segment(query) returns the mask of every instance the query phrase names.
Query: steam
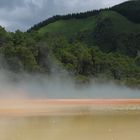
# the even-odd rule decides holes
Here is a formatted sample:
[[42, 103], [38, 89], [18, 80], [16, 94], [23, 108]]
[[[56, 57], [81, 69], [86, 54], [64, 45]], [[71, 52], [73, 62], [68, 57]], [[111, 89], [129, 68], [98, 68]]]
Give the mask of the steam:
[[54, 74], [49, 76], [40, 74], [31, 74], [23, 73], [19, 75], [20, 74], [15, 74], [5, 70], [1, 70], [0, 73], [0, 99], [13, 99], [17, 98], [34, 99], [93, 99], [91, 98], [96, 99], [98, 98], [103, 99], [129, 99], [140, 98], [140, 90], [136, 89], [131, 89], [127, 87], [123, 86], [118, 86], [111, 82], [106, 84], [101, 84], [94, 82], [94, 80], [89, 84], [85, 85], [81, 85], [77, 86], [74, 81], [68, 74], [64, 74], [63, 76], [58, 74]]

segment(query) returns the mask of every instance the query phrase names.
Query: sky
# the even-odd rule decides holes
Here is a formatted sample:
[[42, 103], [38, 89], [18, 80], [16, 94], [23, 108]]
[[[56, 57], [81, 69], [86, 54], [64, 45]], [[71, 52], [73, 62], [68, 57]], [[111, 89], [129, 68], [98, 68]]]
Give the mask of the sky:
[[10, 31], [14, 31], [18, 29], [25, 31], [32, 26], [54, 15], [72, 13], [77, 12], [81, 12], [89, 10], [97, 9], [101, 8], [110, 7], [112, 6], [120, 3], [125, 1], [127, 0], [0, 0], [0, 25], [4, 27], [5, 27], [6, 30]]

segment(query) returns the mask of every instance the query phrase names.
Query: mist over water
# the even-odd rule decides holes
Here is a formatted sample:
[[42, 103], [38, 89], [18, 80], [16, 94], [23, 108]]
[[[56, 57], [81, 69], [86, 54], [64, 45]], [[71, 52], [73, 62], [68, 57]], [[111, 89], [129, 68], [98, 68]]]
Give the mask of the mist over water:
[[14, 74], [8, 71], [1, 70], [0, 73], [0, 98], [3, 99], [25, 99], [76, 99], [105, 99], [131, 99], [140, 98], [140, 90], [136, 89], [131, 89], [127, 87], [123, 86], [118, 86], [111, 82], [109, 83], [98, 83], [94, 82], [94, 79], [91, 83], [84, 85], [85, 84], [80, 85], [76, 85], [74, 80], [68, 75], [61, 76], [58, 74], [56, 74], [49, 76], [38, 74], [27, 74], [23, 73], [19, 75], [18, 74]]
[[[43, 105], [40, 107], [34, 104], [18, 104], [14, 103], [10, 104], [11, 111], [15, 111], [14, 114], [17, 114], [18, 117], [14, 116], [8, 112], [3, 112], [3, 107], [8, 111], [9, 105], [7, 101], [6, 104], [2, 104], [1, 108], [0, 125], [0, 139], [5, 140], [47, 140], [45, 139], [52, 140], [83, 140], [87, 139], [92, 140], [94, 139], [99, 140], [113, 140], [117, 139], [122, 140], [130, 140], [134, 138], [135, 140], [139, 140], [140, 138], [138, 134], [140, 127], [140, 111], [135, 109], [137, 107], [131, 107], [136, 111], [127, 113], [129, 105], [126, 107], [127, 109], [121, 107], [122, 111], [117, 112], [117, 115], [112, 109], [110, 113], [108, 106], [106, 111], [100, 110], [103, 106], [94, 106], [96, 110], [91, 110], [91, 107], [78, 107], [74, 106], [69, 108], [69, 106], [65, 107], [59, 106], [53, 109], [53, 107], [48, 108]], [[63, 75], [55, 74], [50, 76], [38, 74], [30, 74], [24, 73], [20, 74], [15, 74], [8, 71], [0, 71], [0, 100], [3, 99], [52, 99], [50, 98], [60, 99], [64, 98], [67, 99], [80, 99], [84, 98], [88, 99], [105, 98], [129, 98], [131, 99], [136, 98], [140, 98], [140, 91], [135, 89], [131, 89], [124, 86], [118, 86], [112, 83], [105, 84], [101, 84], [94, 82], [94, 81], [88, 84], [76, 85], [74, 80], [68, 75]], [[75, 115], [71, 115], [65, 116], [70, 110], [70, 113], [81, 111], [79, 116]], [[62, 115], [54, 115], [49, 116], [49, 108], [51, 114], [54, 111], [58, 112]], [[45, 113], [46, 110], [46, 116], [39, 116], [39, 113]], [[89, 115], [89, 111], [93, 112], [93, 115]], [[9, 114], [6, 118], [3, 113]], [[102, 112], [101, 114], [96, 112], [98, 110]], [[81, 113], [86, 113], [86, 117], [85, 115]], [[31, 114], [35, 111], [35, 114]]]

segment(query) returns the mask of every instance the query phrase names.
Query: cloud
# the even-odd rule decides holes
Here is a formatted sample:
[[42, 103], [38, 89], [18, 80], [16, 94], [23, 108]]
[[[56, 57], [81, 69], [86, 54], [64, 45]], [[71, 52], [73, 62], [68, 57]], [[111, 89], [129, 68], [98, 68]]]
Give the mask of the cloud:
[[17, 29], [25, 30], [32, 26], [33, 25], [51, 16], [58, 14], [65, 14], [69, 13], [85, 11], [89, 10], [102, 8], [111, 6], [122, 2], [127, 0], [124, 0], [79, 0], [34, 0], [11, 0], [13, 1], [5, 0], [1, 0], [0, 3], [0, 25], [4, 26], [7, 30], [13, 31]]

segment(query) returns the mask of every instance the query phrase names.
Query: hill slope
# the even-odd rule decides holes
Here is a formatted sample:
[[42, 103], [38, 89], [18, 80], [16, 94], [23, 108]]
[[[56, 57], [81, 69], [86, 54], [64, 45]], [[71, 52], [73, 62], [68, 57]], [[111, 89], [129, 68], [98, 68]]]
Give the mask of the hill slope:
[[39, 29], [38, 31], [40, 34], [44, 34], [48, 32], [49, 33], [61, 33], [65, 35], [75, 34], [76, 32], [80, 32], [88, 30], [94, 30], [97, 24], [100, 22], [104, 21], [106, 19], [110, 19], [114, 26], [116, 33], [117, 31], [121, 33], [122, 32], [140, 32], [140, 24], [136, 24], [128, 20], [123, 16], [116, 12], [112, 11], [104, 11], [102, 12], [101, 12], [97, 15], [82, 19], [75, 19], [75, 18], [67, 20], [60, 20], [53, 22], [55, 23], [50, 23], [50, 24]]
[[114, 8], [110, 8], [113, 10], [121, 14], [126, 17], [130, 20], [136, 23], [140, 23], [140, 13], [139, 15], [140, 11], [140, 0], [131, 0], [127, 2], [125, 2], [123, 3], [113, 7]]
[[[56, 16], [40, 23], [39, 24], [34, 26], [30, 31], [34, 31], [35, 30], [37, 31], [39, 36], [43, 38], [45, 38], [46, 34], [52, 34], [57, 36], [59, 35], [67, 37], [70, 40], [77, 40], [82, 42], [92, 47], [93, 46], [98, 46], [102, 51], [107, 52], [118, 52], [126, 55], [133, 56], [137, 56], [140, 50], [140, 25], [137, 19], [137, 23], [133, 20], [139, 18], [139, 16], [137, 12], [140, 10], [140, 4], [139, 6], [140, 1], [129, 1], [113, 7], [109, 9], [105, 9], [97, 11], [93, 11], [84, 13], [76, 14], [61, 16]], [[134, 9], [135, 4], [136, 5], [138, 6]], [[135, 17], [135, 13], [137, 13], [136, 15]]]
[[64, 20], [59, 20], [55, 22], [43, 27], [38, 30], [39, 33], [41, 34], [48, 33], [46, 32], [51, 33], [61, 33], [67, 36], [69, 36], [78, 32], [84, 31], [87, 30], [93, 30], [95, 28], [97, 20], [97, 17], [92, 16], [94, 17], [89, 17], [85, 19], [76, 19], [72, 18], [74, 19]]

